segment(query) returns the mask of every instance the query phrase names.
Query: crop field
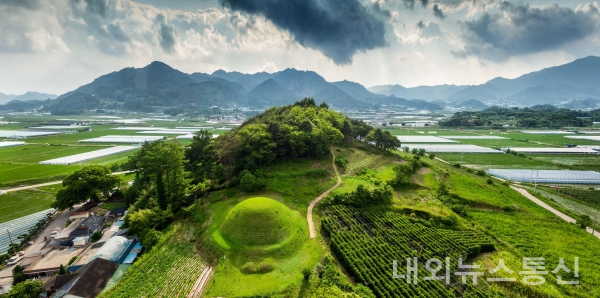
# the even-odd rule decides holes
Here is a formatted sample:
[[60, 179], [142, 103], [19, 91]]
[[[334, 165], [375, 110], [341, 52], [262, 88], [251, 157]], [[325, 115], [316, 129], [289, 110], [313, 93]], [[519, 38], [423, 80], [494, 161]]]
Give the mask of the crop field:
[[563, 210], [566, 209], [571, 214], [573, 218], [577, 218], [582, 215], [586, 215], [590, 217], [594, 222], [595, 228], [600, 227], [600, 210], [595, 206], [577, 201], [563, 196], [558, 194], [557, 192], [550, 189], [539, 187], [536, 189], [530, 186], [522, 186], [529, 190], [531, 194], [541, 199], [546, 199], [546, 201], [550, 200], [551, 202], [546, 203], [554, 203], [554, 205], [559, 205]]
[[55, 201], [55, 194], [60, 187], [55, 185], [57, 191], [43, 189], [31, 189], [14, 192], [10, 192], [2, 195], [0, 195], [0, 223], [6, 222], [15, 219], [50, 208], [51, 203]]
[[459, 258], [473, 257], [480, 253], [494, 250], [494, 246], [484, 235], [470, 231], [456, 231], [440, 230], [432, 227], [426, 222], [412, 221], [406, 216], [395, 212], [365, 211], [337, 205], [326, 209], [322, 222], [323, 229], [330, 237], [331, 248], [344, 266], [357, 281], [369, 286], [378, 297], [418, 297], [453, 297], [457, 296], [474, 297], [486, 297], [483, 291], [469, 283], [462, 285], [456, 275], [450, 276], [450, 287], [446, 287], [441, 281], [427, 281], [422, 278], [432, 275], [422, 266], [418, 269], [418, 285], [412, 285], [404, 280], [390, 278], [393, 259], [398, 261], [398, 273], [405, 273], [406, 259], [417, 257], [422, 261], [434, 258], [443, 260], [447, 257], [451, 258], [450, 268], [443, 267], [442, 272], [446, 269], [455, 272]]
[[17, 147], [13, 147], [0, 149], [0, 163], [11, 163], [15, 164], [20, 163], [37, 163], [41, 161], [63, 157], [102, 149], [108, 147], [88, 146], [49, 146], [33, 144], [35, 145], [28, 144], [28, 145]]
[[195, 252], [192, 244], [186, 241], [181, 242], [171, 242], [155, 250], [151, 251], [151, 256], [142, 261], [138, 261], [129, 269], [124, 278], [106, 292], [99, 297], [187, 297], [203, 270], [207, 266]]
[[[36, 163], [28, 163], [10, 164], [4, 163], [0, 164], [0, 186], [4, 187], [40, 183], [63, 179], [64, 177], [86, 165], [95, 164], [104, 165], [108, 166], [115, 163], [119, 164], [127, 161], [131, 151], [123, 153], [92, 160], [75, 165], [40, 165]], [[91, 147], [93, 149], [99, 149]]]

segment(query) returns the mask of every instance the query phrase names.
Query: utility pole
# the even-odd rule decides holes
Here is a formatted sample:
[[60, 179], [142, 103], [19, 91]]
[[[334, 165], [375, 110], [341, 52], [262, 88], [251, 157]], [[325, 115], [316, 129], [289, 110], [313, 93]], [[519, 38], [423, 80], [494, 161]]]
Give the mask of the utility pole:
[[13, 243], [11, 235], [9, 230], [7, 228], [7, 231], [11, 245], [11, 246], [13, 249], [13, 253], [17, 254], [16, 253], [14, 248], [14, 243]]

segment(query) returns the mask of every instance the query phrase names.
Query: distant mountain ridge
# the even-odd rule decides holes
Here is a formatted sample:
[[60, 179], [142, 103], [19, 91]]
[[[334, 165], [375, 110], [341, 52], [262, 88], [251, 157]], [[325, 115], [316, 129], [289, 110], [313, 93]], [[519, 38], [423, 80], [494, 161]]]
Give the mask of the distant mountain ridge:
[[430, 86], [423, 86], [408, 88], [398, 85], [382, 85], [369, 88], [371, 92], [384, 95], [391, 95], [411, 99], [422, 99], [430, 101], [440, 100], [453, 103], [463, 102], [473, 99], [489, 104], [503, 105], [510, 104], [525, 106], [531, 106], [539, 104], [558, 104], [571, 101], [591, 99], [600, 99], [600, 57], [590, 56], [566, 64], [549, 68], [523, 75], [515, 79], [495, 78], [481, 85], [463, 86], [450, 85]]
[[58, 97], [58, 96], [53, 94], [49, 94], [36, 92], [27, 92], [21, 95], [12, 95], [8, 94], [0, 93], [0, 104], [5, 104], [13, 100], [22, 101], [39, 100], [54, 99]]
[[177, 70], [161, 62], [156, 61], [142, 68], [127, 68], [98, 77], [92, 82], [60, 96], [45, 108], [55, 114], [71, 114], [93, 109], [121, 109], [146, 112], [162, 108], [200, 109], [215, 106], [223, 106], [232, 105], [262, 107], [291, 104], [305, 97], [312, 97], [319, 102], [327, 102], [331, 107], [339, 109], [369, 109], [381, 104], [396, 105], [421, 109], [425, 106], [432, 110], [443, 110], [440, 105], [428, 103], [424, 105], [422, 100], [407, 100], [391, 96], [374, 94], [358, 83], [346, 81], [330, 83], [314, 71], [303, 71], [290, 68], [274, 73], [261, 72], [253, 74], [246, 74], [219, 70], [210, 74], [199, 72], [187, 74]]
[[[232, 105], [264, 108], [276, 105], [290, 104], [305, 97], [312, 97], [319, 102], [324, 101], [337, 110], [363, 110], [387, 106], [396, 106], [421, 110], [443, 110], [443, 106], [451, 106], [478, 109], [493, 105], [531, 106], [549, 104], [568, 107], [586, 107], [595, 105], [600, 98], [600, 57], [589, 56], [564, 65], [543, 69], [514, 79], [496, 78], [480, 85], [464, 86], [451, 85], [423, 86], [408, 88], [398, 85], [374, 86], [368, 89], [358, 83], [349, 81], [329, 82], [317, 73], [290, 68], [274, 73], [261, 72], [250, 74], [218, 70], [210, 74], [199, 72], [187, 74], [157, 60], [142, 68], [125, 68], [99, 77], [90, 83], [64, 94], [49, 102], [44, 102], [44, 110], [59, 114], [79, 113], [85, 110], [100, 109], [120, 109], [145, 112], [170, 108], [185, 109], [201, 109], [216, 106], [222, 107]], [[37, 99], [41, 102], [52, 95], [28, 93], [22, 99]], [[15, 96], [0, 94], [0, 101], [14, 100]], [[2, 108], [33, 106], [16, 103]]]

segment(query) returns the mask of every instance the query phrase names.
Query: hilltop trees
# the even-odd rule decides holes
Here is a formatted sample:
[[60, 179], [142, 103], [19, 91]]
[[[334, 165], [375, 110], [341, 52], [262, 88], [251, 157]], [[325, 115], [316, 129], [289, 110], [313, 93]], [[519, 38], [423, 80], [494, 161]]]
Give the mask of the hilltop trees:
[[217, 152], [219, 160], [224, 166], [226, 176], [230, 178], [244, 170], [254, 171], [262, 166], [273, 163], [279, 158], [288, 157], [294, 158], [303, 157], [315, 157], [327, 155], [332, 144], [340, 142], [345, 136], [342, 131], [351, 134], [352, 130], [351, 125], [342, 114], [328, 109], [327, 105], [317, 106], [313, 99], [307, 98], [292, 105], [271, 108], [259, 115], [249, 119], [240, 127], [222, 136], [217, 139]]
[[72, 206], [89, 200], [99, 201], [103, 195], [105, 198], [112, 191], [119, 186], [122, 182], [120, 177], [113, 175], [108, 167], [99, 165], [91, 165], [74, 172], [63, 180], [63, 184], [64, 188], [57, 193], [55, 202], [53, 202], [52, 207], [60, 210], [72, 207]]
[[219, 171], [214, 171], [216, 164], [218, 158], [214, 140], [212, 138], [212, 133], [206, 130], [201, 130], [196, 132], [190, 145], [185, 151], [185, 157], [188, 161], [185, 165], [186, 170], [192, 173], [194, 177], [194, 182], [200, 182], [206, 179], [214, 179], [219, 180], [221, 179]]
[[145, 143], [137, 153], [130, 157], [128, 164], [128, 168], [134, 171], [136, 175], [134, 186], [137, 189], [146, 189], [151, 190], [155, 193], [156, 202], [161, 209], [166, 210], [168, 205], [172, 205], [177, 210], [189, 203], [185, 201], [186, 190], [189, 185], [189, 180], [186, 179], [187, 173], [184, 168], [186, 162], [183, 147], [177, 143], [168, 143], [164, 141], [155, 141], [151, 143]]
[[381, 148], [387, 150], [398, 148], [402, 145], [398, 138], [394, 136], [388, 131], [383, 132], [380, 128], [378, 128], [369, 131], [365, 137], [366, 142], [374, 142], [376, 147]]

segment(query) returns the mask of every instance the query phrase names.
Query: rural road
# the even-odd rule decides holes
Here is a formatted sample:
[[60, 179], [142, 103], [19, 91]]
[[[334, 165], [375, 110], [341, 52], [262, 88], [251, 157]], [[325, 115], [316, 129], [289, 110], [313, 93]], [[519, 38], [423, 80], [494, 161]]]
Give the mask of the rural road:
[[[62, 181], [57, 181], [49, 182], [38, 184], [18, 187], [6, 189], [0, 189], [0, 191], [5, 192], [5, 193], [18, 191], [35, 188], [52, 185], [59, 184], [60, 184], [64, 181], [60, 180]], [[117, 172], [111, 173], [114, 175], [129, 173], [133, 171], [123, 171], [121, 172]]]
[[327, 190], [319, 196], [312, 201], [310, 203], [308, 208], [307, 217], [309, 228], [309, 232], [311, 240], [312, 239], [316, 238], [316, 233], [312, 216], [312, 212], [315, 205], [332, 191], [341, 185], [342, 179], [339, 173], [335, 164], [335, 155], [332, 149], [332, 165], [337, 177], [337, 182], [334, 186]]
[[[569, 223], [576, 223], [576, 220], [555, 209], [550, 206], [529, 193], [525, 189], [516, 187], [511, 185], [510, 187], [524, 196], [545, 209], [553, 213]], [[587, 232], [600, 239], [600, 234], [596, 231], [588, 227], [586, 229]]]

